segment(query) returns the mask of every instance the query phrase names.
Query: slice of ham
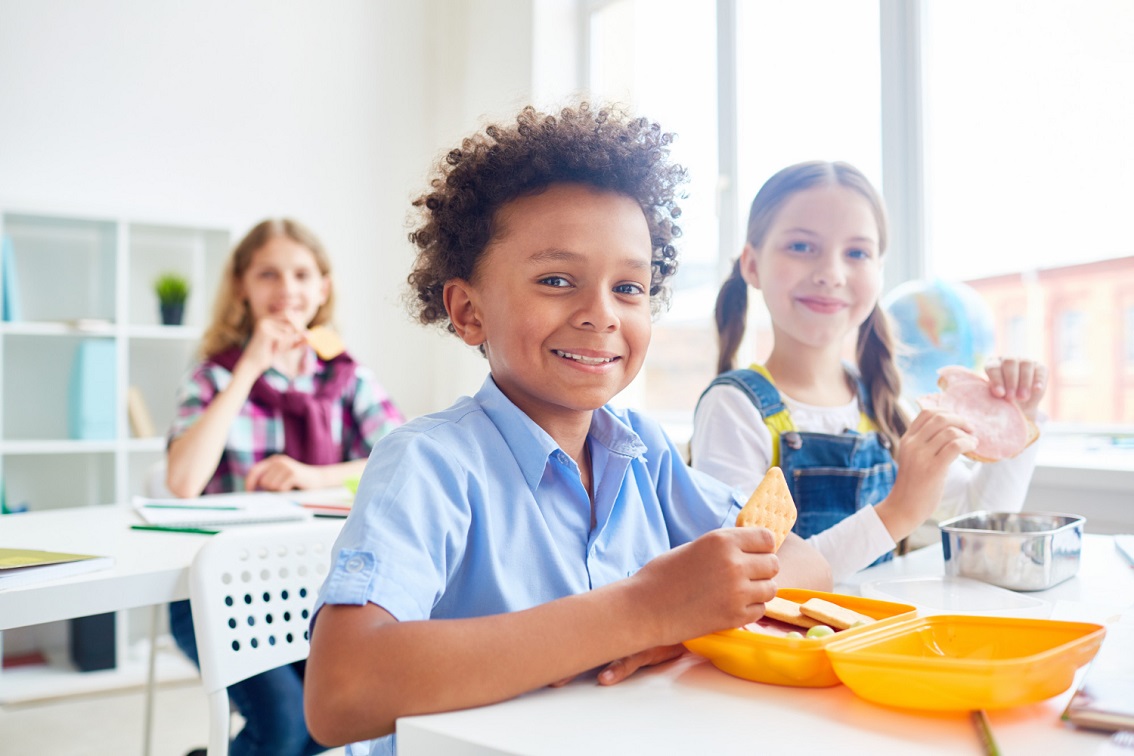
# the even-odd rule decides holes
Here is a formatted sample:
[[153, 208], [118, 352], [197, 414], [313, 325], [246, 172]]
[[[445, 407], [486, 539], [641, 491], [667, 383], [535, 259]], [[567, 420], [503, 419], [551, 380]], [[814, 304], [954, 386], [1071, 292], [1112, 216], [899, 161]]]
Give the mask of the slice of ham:
[[948, 366], [940, 369], [938, 383], [943, 393], [928, 395], [918, 400], [922, 408], [935, 408], [961, 415], [973, 425], [978, 444], [975, 450], [966, 454], [970, 458], [984, 462], [992, 462], [1015, 457], [1038, 438], [1039, 430], [1011, 400], [994, 396], [990, 391], [988, 379], [984, 376], [959, 366]]

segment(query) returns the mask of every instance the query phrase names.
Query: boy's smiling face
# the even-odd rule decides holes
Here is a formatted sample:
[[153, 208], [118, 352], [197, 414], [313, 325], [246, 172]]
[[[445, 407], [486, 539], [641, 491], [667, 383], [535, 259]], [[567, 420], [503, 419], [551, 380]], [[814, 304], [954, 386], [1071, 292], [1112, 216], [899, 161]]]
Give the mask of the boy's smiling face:
[[641, 368], [651, 335], [650, 287], [652, 248], [647, 221], [636, 201], [627, 196], [576, 184], [556, 184], [539, 194], [515, 199], [497, 211], [495, 235], [477, 264], [473, 281], [451, 281], [446, 285], [445, 303], [458, 335], [471, 346], [484, 345], [495, 382], [505, 395], [545, 430], [576, 421], [589, 422], [590, 414], [629, 384]]

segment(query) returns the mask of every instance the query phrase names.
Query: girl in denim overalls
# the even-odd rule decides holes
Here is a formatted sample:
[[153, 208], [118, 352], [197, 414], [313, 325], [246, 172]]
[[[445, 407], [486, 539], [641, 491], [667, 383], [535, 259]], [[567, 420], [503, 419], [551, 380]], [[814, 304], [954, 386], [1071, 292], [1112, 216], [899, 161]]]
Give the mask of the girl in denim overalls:
[[[770, 465], [782, 467], [800, 514], [794, 530], [828, 557], [836, 581], [891, 554], [898, 543], [936, 513], [946, 516], [975, 509], [1019, 511], [1035, 461], [1035, 445], [1011, 461], [971, 466], [959, 456], [976, 446], [967, 422], [958, 416], [935, 410], [923, 410], [911, 421], [899, 402], [900, 384], [887, 319], [879, 307], [886, 236], [885, 211], [880, 197], [860, 171], [844, 163], [811, 162], [788, 167], [769, 179], [752, 202], [745, 248], [718, 295], [716, 313], [721, 349], [718, 376], [703, 394], [696, 410], [691, 449], [692, 465], [746, 491], [754, 488]], [[987, 367], [992, 392], [1013, 397], [1027, 416], [1034, 419], [1046, 382], [1046, 370], [1032, 361], [1005, 359]], [[765, 364], [732, 370], [745, 326], [748, 285], [762, 290], [771, 320], [774, 342]], [[854, 364], [843, 358], [848, 335], [857, 330]]]

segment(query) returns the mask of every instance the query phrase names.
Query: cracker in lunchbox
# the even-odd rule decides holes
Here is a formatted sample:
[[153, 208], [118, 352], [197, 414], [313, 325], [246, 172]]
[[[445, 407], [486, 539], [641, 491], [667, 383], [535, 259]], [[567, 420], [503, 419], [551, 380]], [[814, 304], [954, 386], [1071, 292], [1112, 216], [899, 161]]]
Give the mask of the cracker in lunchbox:
[[800, 605], [801, 613], [838, 630], [843, 630], [863, 624], [874, 623], [875, 619], [825, 600], [817, 598], [812, 598]]
[[801, 604], [779, 597], [774, 597], [764, 604], [764, 616], [799, 627], [808, 628], [817, 625], [821, 622], [802, 613]]
[[771, 467], [738, 515], [736, 522], [736, 527], [764, 527], [772, 531], [775, 538], [775, 551], [779, 548], [796, 521], [797, 510], [780, 467]]

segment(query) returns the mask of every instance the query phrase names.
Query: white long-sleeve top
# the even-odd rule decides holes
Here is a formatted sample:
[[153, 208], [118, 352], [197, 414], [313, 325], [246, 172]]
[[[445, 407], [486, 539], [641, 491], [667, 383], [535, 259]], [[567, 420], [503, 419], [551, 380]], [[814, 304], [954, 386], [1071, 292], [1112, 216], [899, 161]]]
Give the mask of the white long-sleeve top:
[[[718, 385], [709, 389], [698, 405], [690, 446], [692, 466], [747, 492], [754, 490], [771, 464], [772, 454], [771, 434], [749, 396], [736, 386]], [[1037, 445], [1033, 444], [1013, 459], [983, 464], [961, 457], [950, 467], [941, 501], [932, 519], [939, 521], [967, 512], [981, 510], [1016, 512], [1022, 508], [1036, 460]], [[806, 540], [829, 561], [836, 584], [896, 546], [873, 507], [865, 507], [834, 526]], [[861, 409], [857, 398], [842, 406], [820, 407], [801, 403], [780, 392], [796, 429], [805, 432], [840, 434], [847, 428], [857, 428]]]

